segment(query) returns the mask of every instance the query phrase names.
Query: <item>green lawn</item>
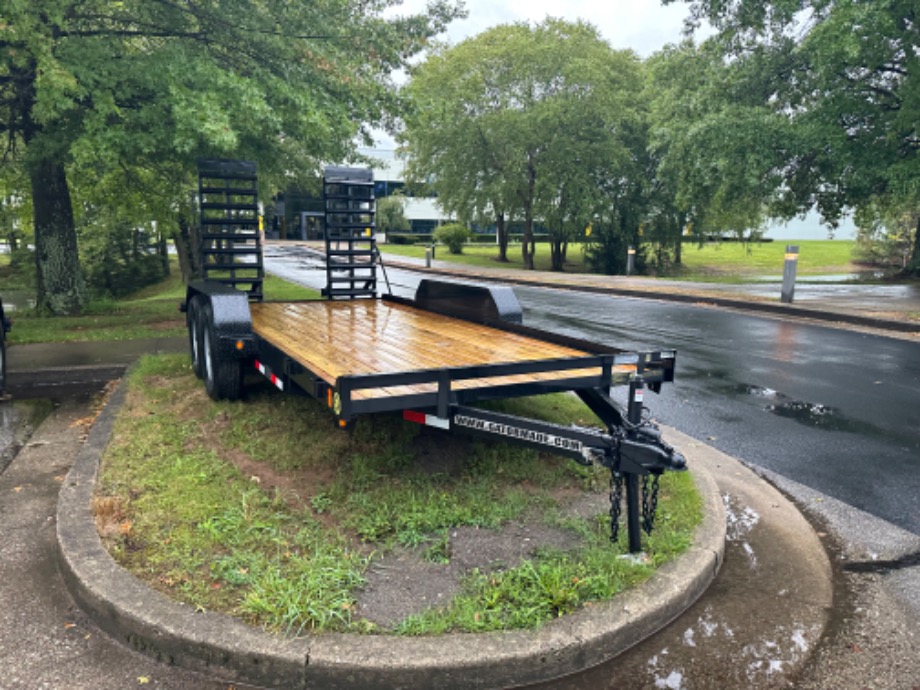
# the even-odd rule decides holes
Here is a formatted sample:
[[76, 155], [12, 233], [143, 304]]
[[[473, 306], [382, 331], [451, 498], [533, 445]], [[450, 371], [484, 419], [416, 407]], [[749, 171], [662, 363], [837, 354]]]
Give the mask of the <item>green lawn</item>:
[[[786, 242], [776, 241], [767, 243], [747, 244], [731, 242], [720, 243], [688, 244], [683, 247], [682, 267], [666, 277], [689, 280], [730, 280], [743, 281], [766, 275], [781, 275], [783, 270]], [[799, 249], [798, 276], [814, 276], [853, 272], [852, 255], [855, 245], [853, 241], [810, 240], [797, 242]], [[495, 245], [467, 245], [461, 255], [451, 255], [443, 245], [436, 248], [436, 259], [476, 267], [523, 269], [520, 245], [510, 245], [508, 253], [509, 263], [498, 263]], [[387, 254], [419, 258], [425, 258], [425, 247], [421, 245], [402, 245], [386, 244], [380, 250]], [[569, 249], [566, 272], [585, 272], [582, 244], [572, 244]], [[550, 270], [550, 248], [548, 243], [537, 243], [535, 262], [537, 270]]]
[[[10, 344], [47, 342], [98, 341], [125, 340], [183, 335], [185, 331], [185, 315], [179, 311], [178, 305], [185, 297], [186, 290], [177, 268], [174, 264], [171, 275], [161, 282], [147, 287], [123, 299], [117, 300], [108, 299], [91, 302], [80, 317], [55, 317], [41, 316], [27, 310], [14, 312], [14, 328], [8, 334]], [[312, 299], [319, 297], [319, 293], [273, 276], [266, 276], [263, 288], [266, 298], [279, 300]]]
[[[702, 246], [686, 245], [683, 249], [683, 277], [701, 278], [730, 276], [742, 279], [768, 275], [782, 275], [787, 241], [776, 241], [767, 243], [747, 244], [735, 243], [707, 244]], [[799, 248], [797, 272], [799, 276], [812, 276], [849, 273], [855, 270], [851, 260], [856, 242], [837, 240], [811, 240], [794, 242]]]

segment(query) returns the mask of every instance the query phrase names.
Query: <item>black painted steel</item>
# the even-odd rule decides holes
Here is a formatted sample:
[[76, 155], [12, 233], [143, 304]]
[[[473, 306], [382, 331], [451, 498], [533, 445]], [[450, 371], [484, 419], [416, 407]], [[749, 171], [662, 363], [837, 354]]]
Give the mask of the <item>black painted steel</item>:
[[261, 247], [262, 241], [259, 220], [257, 176], [255, 162], [213, 159], [198, 160], [199, 184], [199, 247], [201, 279], [216, 280], [245, 291], [251, 301], [262, 301], [264, 272]]
[[376, 247], [375, 224], [375, 201], [373, 175], [371, 169], [331, 166], [324, 169], [323, 190], [325, 222], [326, 282], [323, 294], [329, 299], [346, 298], [377, 298], [376, 262], [380, 256]]
[[485, 285], [451, 282], [423, 279], [416, 290], [415, 305], [422, 309], [481, 323], [504, 322], [522, 324], [522, 308], [511, 288], [505, 286]]

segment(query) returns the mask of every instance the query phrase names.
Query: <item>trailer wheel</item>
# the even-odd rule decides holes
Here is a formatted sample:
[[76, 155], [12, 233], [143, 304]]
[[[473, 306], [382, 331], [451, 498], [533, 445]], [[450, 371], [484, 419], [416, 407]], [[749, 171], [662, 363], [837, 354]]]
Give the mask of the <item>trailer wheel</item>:
[[202, 367], [206, 391], [213, 400], [236, 400], [240, 398], [242, 391], [242, 366], [239, 360], [221, 356], [217, 347], [217, 337], [213, 321], [213, 311], [210, 304], [205, 303], [199, 310], [200, 333], [202, 357]]
[[190, 356], [191, 360], [192, 368], [197, 378], [203, 378], [204, 375], [201, 330], [201, 325], [199, 316], [201, 300], [197, 295], [189, 301], [186, 314], [189, 339]]

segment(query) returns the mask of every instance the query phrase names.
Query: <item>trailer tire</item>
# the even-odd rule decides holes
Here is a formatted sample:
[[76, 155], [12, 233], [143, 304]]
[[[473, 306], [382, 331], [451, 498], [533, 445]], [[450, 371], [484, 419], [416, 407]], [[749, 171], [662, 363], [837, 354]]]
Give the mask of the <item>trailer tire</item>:
[[202, 367], [206, 391], [213, 400], [237, 400], [241, 397], [242, 389], [242, 368], [240, 360], [222, 357], [217, 347], [217, 334], [214, 326], [213, 311], [210, 304], [204, 303], [199, 311], [202, 358]]
[[186, 312], [190, 354], [192, 368], [197, 378], [202, 379], [204, 375], [202, 343], [200, 312], [202, 299], [196, 295], [189, 301]]

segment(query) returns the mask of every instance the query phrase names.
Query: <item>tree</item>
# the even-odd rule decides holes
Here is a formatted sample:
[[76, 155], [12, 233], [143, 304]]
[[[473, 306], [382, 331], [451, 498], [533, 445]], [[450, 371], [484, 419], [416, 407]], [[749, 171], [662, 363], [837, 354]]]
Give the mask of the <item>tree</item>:
[[[689, 0], [693, 21], [707, 20], [719, 32], [709, 43], [725, 60], [726, 70], [759, 95], [759, 106], [772, 123], [782, 121], [785, 137], [769, 137], [776, 150], [773, 162], [760, 168], [762, 174], [770, 176], [773, 189], [769, 212], [777, 217], [789, 217], [816, 207], [831, 226], [849, 209], [864, 210], [878, 204], [886, 208], [917, 209], [920, 204], [920, 138], [917, 115], [920, 104], [920, 11], [912, 0], [767, 0], [741, 0], [728, 4], [720, 0]], [[920, 275], [920, 232], [914, 227], [908, 272]]]
[[515, 24], [496, 27], [433, 56], [413, 71], [407, 91], [412, 107], [406, 118], [402, 139], [409, 156], [408, 173], [413, 179], [430, 181], [442, 206], [462, 219], [489, 211], [500, 225], [514, 214], [523, 222], [522, 250], [525, 267], [533, 268], [535, 221], [547, 223], [553, 237], [553, 267], [561, 271], [567, 239], [585, 230], [604, 198], [596, 186], [603, 180], [624, 175], [631, 164], [634, 143], [624, 135], [639, 117], [638, 95], [641, 88], [638, 59], [629, 51], [613, 51], [589, 24], [548, 19], [537, 25]]
[[[258, 0], [153, 0], [82, 0], [46, 0], [40, 3], [6, 2], [0, 12], [0, 129], [6, 146], [5, 157], [13, 161], [29, 184], [33, 201], [38, 308], [72, 314], [81, 308], [85, 292], [79, 264], [70, 179], [75, 173], [170, 167], [173, 200], [188, 187], [196, 156], [244, 157], [258, 161], [265, 178], [314, 171], [323, 160], [342, 160], [351, 150], [356, 135], [385, 122], [399, 103], [390, 77], [459, 11], [446, 0], [436, 0], [425, 15], [385, 18], [384, 11], [396, 1], [386, 0], [369, 5], [359, 0], [332, 0], [322, 3], [287, 3]], [[161, 193], [171, 185], [157, 185]]]
[[649, 77], [648, 87], [652, 93], [650, 111], [650, 152], [653, 164], [654, 196], [648, 222], [649, 230], [679, 248], [684, 230], [691, 227], [697, 239], [713, 235], [736, 234], [740, 239], [763, 223], [782, 183], [781, 171], [787, 154], [787, 147], [795, 135], [785, 115], [771, 110], [764, 103], [770, 88], [759, 75], [737, 65], [729, 65], [711, 42], [698, 47], [689, 41], [677, 46], [670, 46], [650, 58], [647, 64]]
[[377, 200], [375, 220], [377, 230], [385, 235], [408, 232], [411, 224], [405, 214], [405, 198], [399, 194], [394, 194]]

